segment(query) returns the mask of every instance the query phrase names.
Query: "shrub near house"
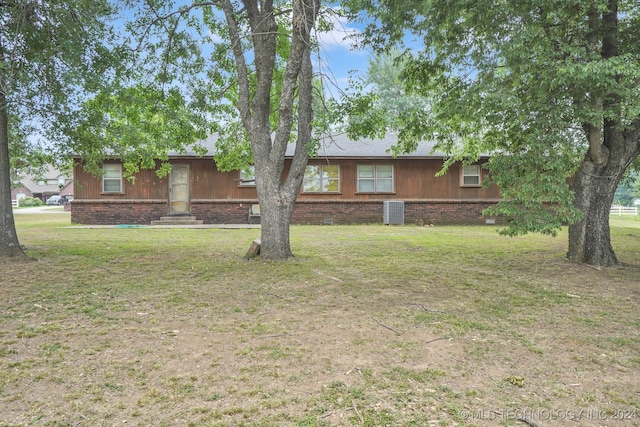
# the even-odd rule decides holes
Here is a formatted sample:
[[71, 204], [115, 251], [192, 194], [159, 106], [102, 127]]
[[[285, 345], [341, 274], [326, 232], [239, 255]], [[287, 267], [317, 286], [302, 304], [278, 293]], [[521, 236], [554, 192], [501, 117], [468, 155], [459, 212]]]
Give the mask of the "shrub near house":
[[19, 206], [22, 207], [34, 207], [41, 206], [44, 204], [43, 203], [40, 199], [32, 197], [22, 197], [19, 202]]

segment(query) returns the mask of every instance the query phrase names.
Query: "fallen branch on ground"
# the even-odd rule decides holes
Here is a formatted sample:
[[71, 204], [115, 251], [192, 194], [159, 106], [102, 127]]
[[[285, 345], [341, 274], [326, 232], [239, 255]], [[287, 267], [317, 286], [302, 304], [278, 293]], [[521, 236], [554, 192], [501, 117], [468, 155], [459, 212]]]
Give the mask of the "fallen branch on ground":
[[402, 334], [401, 333], [389, 326], [372, 317], [371, 318], [377, 323], [385, 328], [390, 329], [388, 330], [392, 331], [398, 335]]
[[520, 417], [515, 420], [525, 423], [532, 427], [540, 427], [536, 422], [529, 420], [523, 417]]
[[338, 278], [331, 276], [328, 275], [316, 269], [313, 270], [313, 271], [318, 274], [329, 278], [335, 281], [342, 283], [342, 280]]
[[357, 408], [354, 400], [352, 400], [352, 402], [353, 408], [358, 417], [359, 417], [361, 424], [364, 424], [364, 419], [360, 412], [359, 412]]

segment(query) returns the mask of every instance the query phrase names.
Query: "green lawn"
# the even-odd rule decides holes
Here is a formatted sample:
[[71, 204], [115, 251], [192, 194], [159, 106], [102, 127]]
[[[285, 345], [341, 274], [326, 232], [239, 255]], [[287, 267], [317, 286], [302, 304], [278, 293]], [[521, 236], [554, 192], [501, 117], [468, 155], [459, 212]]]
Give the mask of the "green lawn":
[[566, 231], [556, 238], [536, 235], [515, 238], [499, 237], [494, 227], [336, 226], [293, 226], [290, 234], [296, 259], [285, 262], [246, 261], [242, 257], [260, 230], [119, 228], [109, 229], [70, 228], [68, 213], [15, 215], [20, 240], [32, 261], [2, 261], [0, 304], [0, 425], [91, 426], [100, 425], [183, 426], [455, 426], [525, 425], [518, 417], [543, 425], [640, 425], [640, 220], [630, 217], [612, 217], [612, 242], [623, 267], [598, 269], [565, 261]]

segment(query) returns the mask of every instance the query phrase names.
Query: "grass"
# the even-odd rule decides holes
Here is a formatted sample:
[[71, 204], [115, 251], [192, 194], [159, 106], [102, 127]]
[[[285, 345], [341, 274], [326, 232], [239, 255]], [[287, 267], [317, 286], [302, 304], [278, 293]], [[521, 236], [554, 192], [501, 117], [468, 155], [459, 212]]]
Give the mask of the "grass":
[[0, 426], [36, 425], [78, 425], [295, 426], [439, 426], [524, 425], [512, 415], [526, 409], [528, 418], [543, 425], [565, 425], [561, 411], [592, 410], [576, 420], [587, 426], [624, 421], [621, 425], [640, 425], [640, 358], [640, 314], [637, 309], [640, 292], [640, 221], [630, 217], [612, 217], [612, 244], [624, 267], [598, 270], [566, 261], [566, 232], [556, 238], [535, 235], [515, 238], [498, 237], [493, 227], [292, 226], [291, 239], [296, 259], [285, 262], [246, 261], [242, 257], [259, 230], [186, 229], [70, 229], [68, 213], [17, 214], [18, 235], [32, 261], [3, 261], [0, 287]]

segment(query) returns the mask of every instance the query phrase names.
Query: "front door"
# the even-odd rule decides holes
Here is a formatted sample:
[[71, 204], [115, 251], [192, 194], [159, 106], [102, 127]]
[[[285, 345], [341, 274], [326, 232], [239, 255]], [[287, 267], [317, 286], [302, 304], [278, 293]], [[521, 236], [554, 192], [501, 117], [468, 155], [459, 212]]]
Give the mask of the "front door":
[[172, 165], [170, 177], [169, 200], [170, 204], [169, 213], [177, 215], [190, 213], [189, 169], [189, 165]]

